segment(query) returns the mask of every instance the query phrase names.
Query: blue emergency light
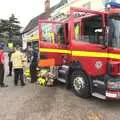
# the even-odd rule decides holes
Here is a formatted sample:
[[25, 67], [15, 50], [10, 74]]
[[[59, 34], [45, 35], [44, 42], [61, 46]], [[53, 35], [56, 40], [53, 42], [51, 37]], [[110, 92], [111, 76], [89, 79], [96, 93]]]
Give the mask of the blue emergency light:
[[106, 2], [105, 4], [105, 8], [120, 8], [120, 3], [112, 1], [110, 2]]

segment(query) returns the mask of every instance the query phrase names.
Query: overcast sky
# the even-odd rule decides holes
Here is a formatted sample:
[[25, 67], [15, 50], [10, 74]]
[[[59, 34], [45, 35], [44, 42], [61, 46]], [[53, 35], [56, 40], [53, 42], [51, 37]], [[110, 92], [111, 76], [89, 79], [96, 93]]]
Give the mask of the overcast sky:
[[[10, 14], [15, 14], [15, 15], [18, 19], [20, 22], [23, 28], [24, 27], [25, 27], [31, 19], [38, 15], [44, 11], [44, 1], [46, 0], [0, 0], [0, 19], [7, 19], [12, 15]], [[61, 0], [51, 0], [51, 6], [52, 6], [58, 3]]]

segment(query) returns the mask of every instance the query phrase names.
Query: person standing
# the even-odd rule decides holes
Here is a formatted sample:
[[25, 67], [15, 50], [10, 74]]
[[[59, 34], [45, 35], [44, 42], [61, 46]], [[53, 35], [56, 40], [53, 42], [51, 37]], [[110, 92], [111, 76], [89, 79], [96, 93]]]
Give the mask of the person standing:
[[8, 62], [9, 66], [9, 72], [8, 77], [11, 76], [12, 76], [12, 68], [13, 64], [12, 66], [11, 56], [14, 51], [10, 51], [8, 54], [9, 60], [9, 64]]
[[37, 81], [37, 68], [38, 58], [38, 54], [37, 49], [34, 48], [33, 50], [31, 63], [30, 64], [30, 71], [31, 79], [31, 83], [33, 83]]
[[12, 54], [11, 59], [12, 64], [13, 62], [14, 76], [14, 85], [17, 86], [18, 85], [18, 81], [20, 77], [21, 82], [21, 86], [24, 86], [25, 85], [24, 80], [23, 74], [23, 70], [24, 56], [22, 52], [20, 51], [20, 47], [18, 46], [16, 46], [15, 52]]
[[3, 48], [4, 47], [0, 46], [0, 87], [8, 87], [8, 85], [5, 85], [4, 82], [4, 57], [5, 59], [4, 54]]

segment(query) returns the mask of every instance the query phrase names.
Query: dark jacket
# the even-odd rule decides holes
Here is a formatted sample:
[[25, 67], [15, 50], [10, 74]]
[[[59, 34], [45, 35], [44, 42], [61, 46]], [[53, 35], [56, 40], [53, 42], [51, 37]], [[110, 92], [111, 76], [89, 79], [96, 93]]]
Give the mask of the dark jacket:
[[32, 58], [30, 66], [33, 67], [31, 66], [36, 67], [37, 66], [38, 60], [38, 52], [37, 51], [33, 51], [32, 56]]

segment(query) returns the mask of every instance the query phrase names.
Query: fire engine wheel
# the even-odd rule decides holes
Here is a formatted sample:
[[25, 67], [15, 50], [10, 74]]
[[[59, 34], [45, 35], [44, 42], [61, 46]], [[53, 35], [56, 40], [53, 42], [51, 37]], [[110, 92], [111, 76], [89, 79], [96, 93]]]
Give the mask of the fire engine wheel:
[[84, 72], [80, 70], [81, 71], [77, 71], [73, 72], [71, 79], [72, 85], [72, 87], [74, 91], [77, 95], [81, 97], [86, 98], [90, 96], [89, 84], [88, 79]]

